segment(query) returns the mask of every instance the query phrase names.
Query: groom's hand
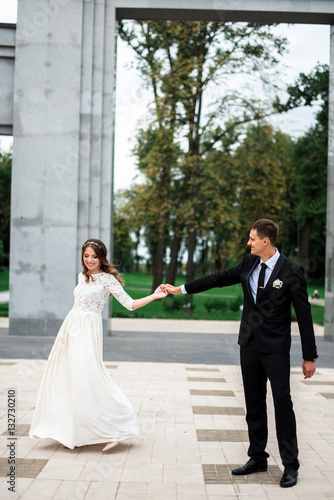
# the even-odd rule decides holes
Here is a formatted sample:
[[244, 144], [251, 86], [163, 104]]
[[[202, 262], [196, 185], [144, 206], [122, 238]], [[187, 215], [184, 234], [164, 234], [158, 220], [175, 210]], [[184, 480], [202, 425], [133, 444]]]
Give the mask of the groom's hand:
[[166, 284], [165, 286], [165, 290], [166, 290], [168, 294], [177, 295], [182, 293], [180, 285], [179, 287], [176, 287], [169, 284]]
[[312, 361], [306, 360], [305, 359], [302, 366], [302, 370], [304, 375], [304, 379], [311, 378], [314, 374], [316, 370], [316, 363]]

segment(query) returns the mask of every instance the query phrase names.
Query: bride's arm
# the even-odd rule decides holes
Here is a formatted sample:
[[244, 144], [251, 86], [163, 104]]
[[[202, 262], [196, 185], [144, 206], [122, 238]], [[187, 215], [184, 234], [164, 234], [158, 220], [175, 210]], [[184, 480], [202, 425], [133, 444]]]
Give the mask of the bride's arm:
[[153, 294], [144, 297], [139, 299], [132, 299], [123, 288], [120, 283], [113, 275], [109, 274], [106, 278], [108, 282], [108, 289], [111, 295], [115, 297], [125, 308], [131, 311], [142, 307], [157, 299], [163, 298], [167, 296], [167, 291], [163, 291], [162, 287], [160, 286], [155, 290]]
[[134, 310], [144, 306], [153, 301], [157, 299], [165, 298], [166, 297], [168, 293], [163, 291], [162, 290], [160, 285], [154, 292], [154, 293], [148, 296], [138, 299], [134, 300], [132, 304], [132, 309]]

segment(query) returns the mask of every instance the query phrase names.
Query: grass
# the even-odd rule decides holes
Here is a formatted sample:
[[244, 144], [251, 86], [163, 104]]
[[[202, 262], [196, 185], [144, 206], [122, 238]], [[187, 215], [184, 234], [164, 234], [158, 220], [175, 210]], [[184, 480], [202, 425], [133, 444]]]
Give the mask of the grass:
[[[222, 288], [215, 288], [202, 293], [193, 295], [193, 302], [194, 308], [191, 313], [186, 314], [183, 307], [176, 309], [171, 306], [165, 305], [180, 297], [169, 297], [159, 301], [155, 301], [142, 308], [132, 312], [128, 311], [116, 300], [112, 298], [112, 309], [114, 317], [126, 317], [174, 319], [192, 319], [215, 320], [240, 320], [241, 316], [241, 310], [232, 310], [237, 302], [242, 303], [242, 290], [241, 285], [234, 285], [234, 286]], [[125, 282], [125, 289], [130, 296], [134, 299], [140, 298], [151, 293], [152, 276], [133, 273], [128, 273], [124, 276]], [[324, 325], [324, 308], [320, 306], [311, 305], [313, 321], [320, 325]], [[312, 280], [308, 285], [308, 292], [311, 296], [315, 288], [318, 289], [321, 298], [324, 298], [324, 285], [316, 281]], [[185, 282], [184, 277], [179, 276], [176, 281], [175, 285], [178, 286]], [[214, 304], [219, 308], [209, 310]], [[186, 296], [181, 298], [186, 301]]]
[[[133, 312], [128, 311], [116, 300], [111, 298], [113, 317], [179, 319], [227, 320], [240, 320], [241, 316], [241, 312], [237, 306], [242, 303], [242, 290], [241, 285], [234, 285], [234, 286], [223, 288], [217, 288], [198, 294], [193, 295], [193, 308], [192, 312], [186, 313], [183, 306], [187, 300], [187, 296], [170, 297], [159, 301], [155, 301], [140, 309]], [[152, 276], [138, 273], [128, 273], [124, 276], [125, 282], [125, 289], [133, 299], [140, 298], [151, 293]], [[324, 325], [324, 308], [316, 305], [311, 305], [313, 320], [315, 324]], [[311, 297], [315, 289], [317, 289], [321, 298], [324, 298], [324, 284], [311, 279], [308, 283], [308, 292]], [[6, 269], [0, 269], [0, 291], [8, 290], [9, 286], [9, 271]], [[0, 317], [8, 317], [8, 304], [0, 304]], [[179, 276], [176, 281], [176, 286], [182, 285], [185, 281], [184, 277]]]
[[[242, 293], [241, 286], [237, 285], [228, 289], [223, 289], [217, 288], [201, 294], [193, 295], [193, 311], [190, 313], [185, 313], [183, 306], [187, 301], [187, 297], [169, 297], [163, 300], [155, 301], [133, 313], [127, 310], [116, 300], [112, 298], [112, 308], [114, 317], [127, 317], [175, 319], [203, 319], [226, 320], [241, 319], [240, 311], [232, 311], [229, 307], [236, 307], [236, 302], [242, 303]], [[125, 289], [134, 300], [142, 297], [151, 293], [152, 279], [151, 275], [144, 275], [133, 273], [129, 273], [124, 276], [125, 281]], [[179, 277], [176, 281], [176, 287], [185, 282], [183, 277]], [[212, 308], [209, 315], [205, 305], [208, 301], [212, 301], [206, 306]], [[218, 309], [213, 309], [213, 307], [218, 307]]]

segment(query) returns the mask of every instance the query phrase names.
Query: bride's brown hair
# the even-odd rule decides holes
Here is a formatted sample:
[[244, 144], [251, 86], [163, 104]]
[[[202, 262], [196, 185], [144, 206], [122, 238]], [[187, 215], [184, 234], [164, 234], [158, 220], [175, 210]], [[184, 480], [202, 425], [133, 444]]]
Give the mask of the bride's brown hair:
[[86, 282], [89, 282], [90, 279], [94, 280], [93, 276], [88, 273], [88, 269], [84, 262], [84, 258], [83, 258], [85, 250], [89, 247], [93, 249], [96, 255], [100, 261], [100, 270], [106, 273], [111, 274], [124, 286], [124, 280], [120, 277], [117, 269], [108, 261], [107, 256], [107, 249], [104, 243], [100, 240], [91, 238], [84, 243], [82, 247], [82, 251], [81, 260], [83, 268], [82, 272], [85, 277]]

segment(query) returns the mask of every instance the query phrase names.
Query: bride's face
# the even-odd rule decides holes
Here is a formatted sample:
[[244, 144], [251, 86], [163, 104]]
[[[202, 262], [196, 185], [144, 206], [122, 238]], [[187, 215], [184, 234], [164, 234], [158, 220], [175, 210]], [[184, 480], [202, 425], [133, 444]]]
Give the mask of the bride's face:
[[93, 248], [89, 247], [87, 247], [84, 252], [83, 256], [83, 260], [91, 275], [92, 274], [98, 272], [99, 270], [100, 261], [97, 256]]

